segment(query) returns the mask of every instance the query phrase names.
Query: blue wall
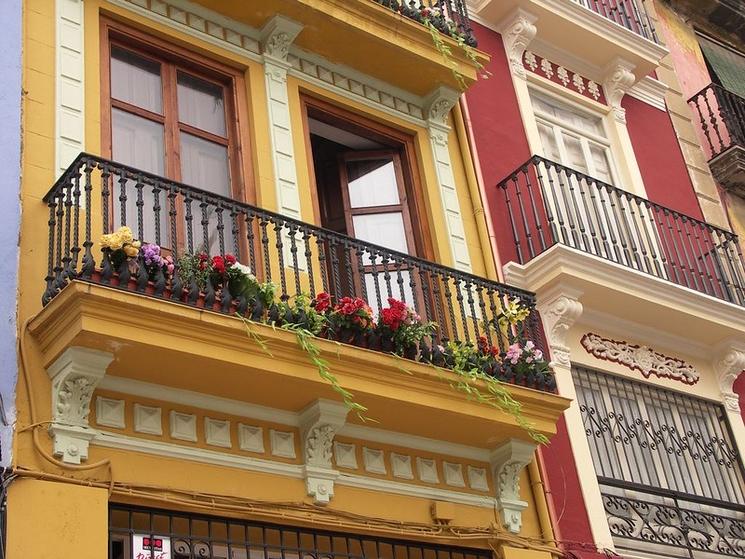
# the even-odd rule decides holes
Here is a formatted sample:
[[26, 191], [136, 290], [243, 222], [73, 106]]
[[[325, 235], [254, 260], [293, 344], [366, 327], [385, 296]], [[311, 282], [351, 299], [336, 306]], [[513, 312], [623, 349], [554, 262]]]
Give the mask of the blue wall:
[[13, 427], [15, 420], [15, 390], [17, 377], [16, 330], [16, 305], [20, 206], [19, 199], [20, 178], [21, 86], [21, 58], [22, 0], [0, 0], [0, 19], [2, 27], [0, 34], [0, 85], [0, 291], [3, 295], [0, 299], [0, 393], [9, 425], [0, 424], [0, 443], [2, 447], [2, 466], [9, 465], [11, 458]]

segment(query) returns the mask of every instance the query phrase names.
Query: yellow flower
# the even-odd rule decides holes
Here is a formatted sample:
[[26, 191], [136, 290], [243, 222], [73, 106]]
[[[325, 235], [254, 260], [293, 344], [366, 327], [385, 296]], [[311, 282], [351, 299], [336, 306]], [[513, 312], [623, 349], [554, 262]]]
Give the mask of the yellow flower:
[[123, 241], [120, 232], [116, 232], [114, 233], [102, 235], [100, 242], [102, 248], [107, 248], [112, 250], [116, 250], [121, 249], [123, 245]]
[[[140, 241], [134, 241], [132, 232], [130, 228], [126, 226], [122, 226], [116, 231], [110, 234], [101, 235], [100, 244], [102, 248], [107, 248], [113, 251], [124, 249], [126, 254], [129, 256], [135, 256], [140, 247]], [[128, 250], [128, 245], [134, 246], [134, 254], [132, 254], [132, 250]]]
[[136, 257], [139, 251], [139, 242], [134, 242], [136, 243], [128, 244], [123, 246], [123, 250], [128, 257]]

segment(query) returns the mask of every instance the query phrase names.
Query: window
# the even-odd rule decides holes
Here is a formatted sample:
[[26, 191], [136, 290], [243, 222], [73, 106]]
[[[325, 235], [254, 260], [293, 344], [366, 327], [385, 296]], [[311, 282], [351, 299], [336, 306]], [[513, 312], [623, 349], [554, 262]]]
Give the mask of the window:
[[533, 93], [531, 99], [537, 122], [545, 157], [582, 172], [601, 181], [612, 184], [614, 180], [612, 168], [609, 143], [602, 122], [601, 118], [583, 114], [556, 101]]
[[[215, 70], [214, 65], [173, 50], [167, 45], [154, 45], [147, 39], [126, 35], [107, 26], [109, 37], [107, 56], [108, 72], [104, 72], [104, 94], [108, 119], [104, 118], [104, 132], [110, 142], [111, 159], [136, 169], [182, 182], [221, 196], [241, 198], [240, 174], [238, 170], [235, 124], [237, 120], [232, 99], [236, 75], [224, 70]], [[142, 223], [142, 231], [134, 231], [139, 238], [168, 247], [172, 241], [167, 221], [166, 203], [148, 188], [129, 189], [121, 222], [129, 215], [129, 225]], [[216, 231], [215, 215], [209, 215], [210, 231]], [[215, 251], [214, 239], [209, 239], [207, 249]], [[160, 206], [160, 211], [147, 211]]]

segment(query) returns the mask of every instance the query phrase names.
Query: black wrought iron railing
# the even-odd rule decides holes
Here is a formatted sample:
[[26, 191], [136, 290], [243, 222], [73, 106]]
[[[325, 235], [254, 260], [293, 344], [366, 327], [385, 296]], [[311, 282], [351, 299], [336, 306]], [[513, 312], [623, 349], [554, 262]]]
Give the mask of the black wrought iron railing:
[[577, 3], [632, 31], [645, 38], [653, 41], [657, 43], [659, 42], [647, 10], [646, 4], [644, 0], [571, 0]]
[[516, 261], [526, 263], [558, 242], [576, 249], [739, 305], [745, 305], [745, 270], [737, 236], [733, 233], [678, 212], [539, 156], [534, 156], [498, 184], [504, 195], [505, 211], [513, 233]]
[[477, 42], [470, 24], [467, 7], [466, 0], [372, 0], [375, 2], [415, 21], [422, 23], [428, 20], [442, 33], [448, 36], [462, 38], [466, 44], [473, 47], [477, 46]]
[[704, 148], [709, 159], [713, 159], [734, 146], [739, 146], [745, 148], [745, 99], [734, 93], [716, 84], [710, 84], [691, 98], [688, 103], [692, 108], [699, 124], [705, 140]]
[[[337, 299], [348, 296], [364, 298], [377, 314], [391, 296], [415, 308], [423, 320], [437, 323], [435, 334], [425, 342], [429, 350], [448, 341], [477, 343], [482, 336], [493, 347], [504, 353], [512, 342], [531, 340], [540, 345], [534, 294], [353, 238], [95, 156], [80, 154], [43, 199], [49, 208], [49, 239], [48, 268], [43, 303], [47, 304], [72, 280], [84, 280], [230, 314], [238, 312], [246, 316], [249, 302], [208, 281], [200, 286], [179, 261], [184, 254], [232, 255], [248, 266], [260, 281], [276, 283], [276, 300], [286, 300], [302, 294], [312, 297], [323, 291]], [[133, 261], [115, 263], [99, 248], [100, 237], [122, 226], [130, 227], [136, 239], [160, 246], [172, 259], [175, 267], [169, 274], [158, 268], [154, 277], [145, 265], [143, 251]], [[499, 325], [503, 310], [514, 301], [531, 311], [528, 319], [505, 333]], [[524, 381], [536, 388], [554, 389], [543, 385], [544, 377]]]

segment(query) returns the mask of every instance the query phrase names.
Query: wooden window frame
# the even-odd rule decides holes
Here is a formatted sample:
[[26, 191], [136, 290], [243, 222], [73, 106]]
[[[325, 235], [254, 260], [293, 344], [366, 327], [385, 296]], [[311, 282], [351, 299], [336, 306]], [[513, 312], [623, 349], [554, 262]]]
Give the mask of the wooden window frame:
[[[101, 70], [101, 105], [102, 153], [104, 157], [111, 158], [113, 153], [112, 122], [112, 109], [117, 108], [164, 125], [164, 135], [165, 172], [168, 179], [181, 181], [179, 135], [182, 131], [227, 147], [231, 198], [239, 202], [255, 203], [256, 194], [253, 182], [245, 179], [252, 176], [250, 157], [244, 157], [242, 130], [248, 129], [243, 125], [247, 103], [244, 69], [233, 67], [196, 53], [174, 43], [135, 29], [114, 19], [102, 17], [100, 38]], [[163, 91], [163, 114], [159, 115], [138, 107], [111, 98], [111, 50], [115, 46], [161, 64], [161, 80]], [[221, 137], [178, 121], [178, 104], [176, 95], [178, 71], [182, 71], [197, 78], [222, 87], [226, 121], [226, 138]]]
[[391, 125], [374, 120], [319, 98], [308, 92], [301, 91], [300, 96], [309, 175], [315, 222], [321, 225], [320, 211], [308, 120], [311, 113], [329, 124], [371, 139], [389, 149], [398, 150], [401, 162], [401, 167], [409, 213], [412, 223], [412, 232], [413, 246], [409, 248], [413, 256], [427, 260], [433, 260], [434, 254], [425, 194], [423, 190], [417, 157], [417, 149], [415, 135], [395, 128]]

